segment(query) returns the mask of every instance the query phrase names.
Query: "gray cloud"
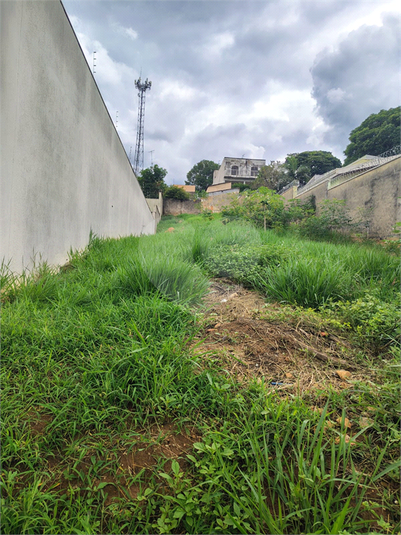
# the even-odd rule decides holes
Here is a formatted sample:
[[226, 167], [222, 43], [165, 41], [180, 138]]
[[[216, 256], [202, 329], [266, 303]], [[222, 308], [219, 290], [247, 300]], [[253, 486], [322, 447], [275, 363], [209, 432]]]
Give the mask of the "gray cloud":
[[[169, 170], [168, 180], [184, 180], [189, 168], [202, 159], [222, 160], [224, 156], [245, 155], [275, 160], [291, 152], [307, 150], [331, 150], [340, 158], [351, 130], [370, 113], [398, 104], [393, 102], [399, 86], [397, 79], [396, 52], [399, 45], [395, 16], [384, 18], [382, 27], [371, 25], [380, 23], [381, 12], [388, 11], [388, 4], [375, 2], [330, 0], [282, 0], [275, 2], [265, 0], [207, 1], [196, 0], [164, 1], [143, 0], [87, 1], [63, 0], [89, 61], [93, 50], [99, 50], [95, 77], [113, 118], [119, 110], [119, 134], [127, 150], [136, 143], [137, 97], [133, 82], [140, 74], [152, 80], [152, 90], [147, 94], [145, 122], [145, 165], [149, 165], [147, 151], [154, 150], [153, 161]], [[377, 12], [373, 24], [368, 11]]]
[[326, 139], [339, 145], [344, 143], [344, 138], [370, 114], [399, 105], [400, 93], [399, 77], [400, 57], [400, 16], [384, 16], [383, 26], [364, 26], [350, 33], [333, 52], [326, 48], [319, 54], [311, 70], [313, 81], [312, 95], [316, 100], [318, 113], [330, 128], [326, 135]]

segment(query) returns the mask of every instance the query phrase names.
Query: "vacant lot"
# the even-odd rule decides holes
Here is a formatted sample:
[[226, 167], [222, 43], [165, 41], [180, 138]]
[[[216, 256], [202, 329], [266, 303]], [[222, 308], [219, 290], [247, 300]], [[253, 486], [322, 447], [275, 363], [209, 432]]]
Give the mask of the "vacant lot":
[[399, 533], [399, 375], [399, 258], [376, 245], [306, 241], [293, 234], [280, 234], [237, 223], [223, 225], [219, 217], [209, 221], [199, 216], [165, 217], [156, 236], [108, 240], [92, 237], [86, 251], [72, 253], [68, 264], [56, 271], [44, 265], [18, 279], [2, 268], [2, 533], [99, 533]]

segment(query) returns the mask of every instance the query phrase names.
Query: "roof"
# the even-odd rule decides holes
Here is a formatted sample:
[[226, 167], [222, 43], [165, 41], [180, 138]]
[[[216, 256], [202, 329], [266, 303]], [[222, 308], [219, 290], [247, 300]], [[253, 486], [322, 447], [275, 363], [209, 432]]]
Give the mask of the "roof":
[[265, 162], [265, 159], [257, 158], [246, 158], [240, 157], [242, 158], [236, 157], [224, 157], [224, 160], [237, 160], [252, 161], [256, 161]]
[[209, 186], [206, 191], [208, 192], [206, 193], [211, 193], [215, 192], [220, 191], [230, 190], [232, 186], [231, 182], [226, 182], [228, 183], [223, 183]]
[[175, 185], [175, 184], [172, 186], [180, 188], [189, 193], [195, 193], [195, 190], [196, 186], [194, 185]]

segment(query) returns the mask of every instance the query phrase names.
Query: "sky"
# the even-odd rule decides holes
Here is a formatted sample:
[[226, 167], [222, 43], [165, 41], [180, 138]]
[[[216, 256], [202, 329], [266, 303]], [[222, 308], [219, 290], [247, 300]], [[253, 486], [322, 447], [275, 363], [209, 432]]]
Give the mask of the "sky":
[[264, 158], [266, 162], [283, 161], [288, 153], [316, 150], [330, 151], [342, 161], [350, 132], [371, 114], [400, 105], [401, 2], [391, 0], [68, 0], [62, 0], [91, 70], [95, 51], [95, 79], [127, 153], [134, 161], [138, 108], [138, 92], [134, 84], [138, 78], [151, 80], [153, 86], [146, 93], [144, 132], [145, 167], [155, 164], [167, 169], [166, 183], [183, 184], [190, 169], [203, 158], [220, 164], [224, 157]]

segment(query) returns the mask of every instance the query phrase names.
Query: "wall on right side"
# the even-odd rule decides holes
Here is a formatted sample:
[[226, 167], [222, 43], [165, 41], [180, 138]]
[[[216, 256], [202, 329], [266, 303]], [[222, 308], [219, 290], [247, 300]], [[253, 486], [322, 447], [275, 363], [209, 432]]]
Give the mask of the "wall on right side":
[[370, 220], [369, 233], [371, 237], [384, 238], [392, 236], [395, 224], [401, 220], [401, 155], [385, 164], [350, 178], [340, 177], [319, 184], [304, 193], [293, 196], [297, 199], [305, 200], [312, 195], [315, 195], [317, 205], [326, 199], [333, 199], [344, 200], [350, 212], [351, 219], [358, 220], [362, 214]]

